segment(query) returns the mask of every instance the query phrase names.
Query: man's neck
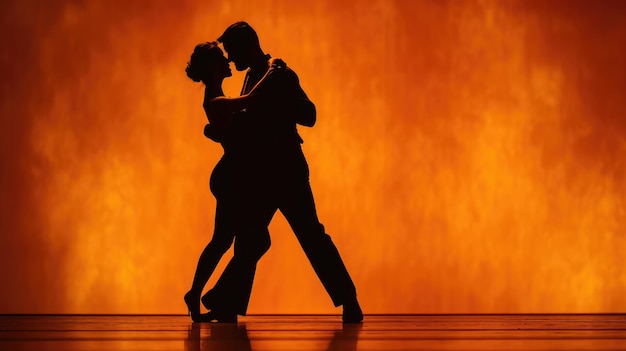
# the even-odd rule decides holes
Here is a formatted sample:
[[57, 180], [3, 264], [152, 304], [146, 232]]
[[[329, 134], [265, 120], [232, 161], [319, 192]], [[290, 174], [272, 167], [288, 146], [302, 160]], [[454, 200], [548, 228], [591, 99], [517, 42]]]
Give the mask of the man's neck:
[[243, 85], [241, 95], [245, 94], [249, 92], [269, 69], [269, 60], [271, 56], [260, 51], [259, 55], [255, 56], [252, 60]]
[[250, 71], [255, 73], [259, 72], [264, 72], [269, 68], [268, 63], [268, 62], [271, 57], [269, 54], [266, 54], [261, 51], [251, 60], [250, 69]]

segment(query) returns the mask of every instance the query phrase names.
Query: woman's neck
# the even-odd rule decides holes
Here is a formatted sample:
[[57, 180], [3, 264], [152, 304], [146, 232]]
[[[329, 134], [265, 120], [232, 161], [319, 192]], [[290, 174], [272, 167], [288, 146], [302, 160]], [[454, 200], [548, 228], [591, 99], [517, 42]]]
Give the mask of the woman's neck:
[[208, 100], [212, 99], [219, 96], [224, 96], [224, 95], [222, 87], [222, 81], [221, 81], [217, 84], [209, 84], [205, 85], [205, 99]]

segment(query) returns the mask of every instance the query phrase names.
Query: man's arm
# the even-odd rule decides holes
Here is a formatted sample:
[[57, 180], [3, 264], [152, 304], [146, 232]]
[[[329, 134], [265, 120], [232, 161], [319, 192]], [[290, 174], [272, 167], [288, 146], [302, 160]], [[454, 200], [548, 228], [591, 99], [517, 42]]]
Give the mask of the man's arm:
[[311, 127], [315, 125], [316, 121], [316, 109], [314, 104], [310, 100], [300, 85], [298, 77], [294, 71], [290, 69], [284, 70], [285, 90], [287, 98], [284, 102], [288, 105], [289, 113], [293, 114], [296, 123], [304, 126]]

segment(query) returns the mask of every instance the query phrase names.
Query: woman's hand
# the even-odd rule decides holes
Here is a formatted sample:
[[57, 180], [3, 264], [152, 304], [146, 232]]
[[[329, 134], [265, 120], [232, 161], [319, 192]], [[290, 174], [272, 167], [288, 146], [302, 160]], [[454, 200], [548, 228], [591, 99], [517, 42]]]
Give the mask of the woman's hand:
[[222, 140], [222, 135], [223, 133], [213, 124], [210, 123], [205, 125], [204, 130], [204, 135], [215, 142], [220, 143]]
[[284, 70], [287, 66], [285, 62], [281, 59], [279, 58], [271, 58], [269, 62], [270, 66], [270, 70]]
[[270, 82], [276, 78], [276, 74], [280, 72], [284, 72], [286, 68], [286, 63], [282, 59], [276, 58], [270, 58], [269, 63], [270, 67], [266, 73], [248, 93], [239, 98], [257, 100], [259, 95], [260, 94], [264, 94], [269, 90], [268, 86], [272, 84]]

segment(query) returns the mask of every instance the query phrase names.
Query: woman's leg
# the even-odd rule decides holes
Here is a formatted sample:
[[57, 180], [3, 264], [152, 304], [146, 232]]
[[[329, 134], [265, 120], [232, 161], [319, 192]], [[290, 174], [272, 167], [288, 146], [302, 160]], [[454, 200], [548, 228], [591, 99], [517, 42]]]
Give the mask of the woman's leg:
[[223, 158], [216, 166], [212, 174], [210, 188], [216, 198], [216, 207], [214, 231], [212, 239], [204, 249], [199, 258], [191, 288], [185, 296], [185, 301], [191, 315], [194, 320], [200, 316], [200, 297], [203, 289], [216, 267], [219, 261], [232, 244], [234, 239], [235, 231], [231, 204], [232, 202], [227, 195], [229, 186], [227, 174], [226, 162]]
[[203, 289], [216, 267], [219, 261], [232, 244], [234, 239], [234, 229], [231, 224], [227, 209], [218, 200], [216, 209], [215, 226], [213, 237], [200, 255], [191, 288], [185, 296], [185, 300], [192, 317], [200, 315], [200, 297]]

